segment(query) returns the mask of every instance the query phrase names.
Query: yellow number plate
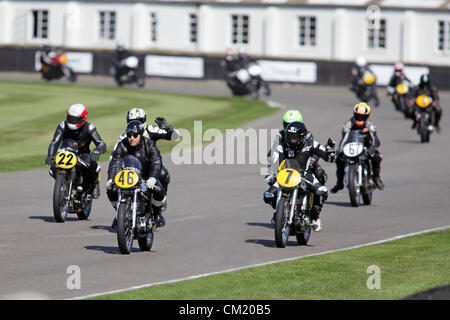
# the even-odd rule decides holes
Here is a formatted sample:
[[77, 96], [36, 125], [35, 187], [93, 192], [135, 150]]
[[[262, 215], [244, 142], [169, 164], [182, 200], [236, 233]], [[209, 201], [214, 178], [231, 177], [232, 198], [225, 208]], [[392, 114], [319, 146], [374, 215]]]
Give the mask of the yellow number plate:
[[404, 84], [398, 84], [396, 87], [396, 89], [397, 93], [402, 94], [406, 94], [408, 91], [408, 86]]
[[133, 187], [137, 184], [139, 180], [139, 176], [136, 172], [131, 170], [125, 169], [126, 170], [122, 170], [117, 173], [114, 180], [116, 185], [121, 188], [129, 188]]
[[292, 188], [297, 186], [301, 181], [301, 174], [297, 171], [293, 169], [288, 168], [280, 171], [277, 175], [277, 182], [278, 182], [280, 186], [287, 188]]
[[366, 74], [368, 75], [364, 75], [363, 80], [365, 84], [369, 85], [374, 83], [375, 81], [375, 76], [372, 74]]
[[77, 163], [77, 156], [73, 153], [69, 151], [61, 151], [56, 155], [55, 162], [57, 166], [63, 169], [70, 169], [74, 167]]

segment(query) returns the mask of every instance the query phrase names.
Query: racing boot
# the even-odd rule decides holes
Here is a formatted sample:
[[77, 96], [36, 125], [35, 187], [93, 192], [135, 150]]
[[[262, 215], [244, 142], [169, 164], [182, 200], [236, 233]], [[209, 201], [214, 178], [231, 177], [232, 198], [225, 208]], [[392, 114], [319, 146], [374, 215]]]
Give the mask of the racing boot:
[[94, 199], [98, 199], [100, 196], [100, 192], [99, 181], [97, 181], [97, 183], [95, 185], [92, 195]]
[[384, 189], [384, 185], [379, 175], [380, 175], [380, 168], [373, 168], [373, 180], [375, 184], [378, 189], [382, 190]]
[[156, 227], [164, 227], [165, 225], [165, 221], [164, 216], [163, 218], [161, 211], [162, 213], [161, 207], [155, 207], [157, 206], [152, 205], [153, 210], [154, 220], [156, 224]]
[[337, 177], [337, 181], [335, 186], [329, 191], [332, 193], [336, 193], [344, 188], [344, 182], [343, 184], [344, 176], [345, 172], [343, 171], [337, 170], [336, 173]]

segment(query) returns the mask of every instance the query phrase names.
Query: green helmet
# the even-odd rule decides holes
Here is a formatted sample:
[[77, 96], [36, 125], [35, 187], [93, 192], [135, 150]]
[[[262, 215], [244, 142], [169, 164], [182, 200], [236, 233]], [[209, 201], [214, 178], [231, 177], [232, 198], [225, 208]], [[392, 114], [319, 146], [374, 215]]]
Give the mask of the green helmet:
[[303, 123], [303, 118], [301, 112], [297, 110], [287, 110], [283, 117], [283, 128], [285, 129], [288, 124], [294, 122], [299, 122]]

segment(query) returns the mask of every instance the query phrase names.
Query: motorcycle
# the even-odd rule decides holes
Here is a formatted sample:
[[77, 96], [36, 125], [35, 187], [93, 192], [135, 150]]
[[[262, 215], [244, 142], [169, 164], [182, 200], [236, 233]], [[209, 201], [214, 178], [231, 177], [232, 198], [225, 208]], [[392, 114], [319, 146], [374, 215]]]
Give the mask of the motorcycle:
[[375, 86], [376, 78], [374, 74], [370, 71], [369, 70], [365, 70], [362, 76], [362, 78], [358, 80], [357, 85], [353, 88], [350, 90], [354, 91], [358, 99], [363, 102], [368, 103], [369, 103], [371, 99], [375, 97], [375, 90], [376, 90]]
[[[123, 60], [121, 64], [118, 68], [113, 66], [111, 67], [110, 71], [111, 75], [115, 78], [117, 85], [121, 87], [125, 84], [130, 84], [135, 83], [142, 88], [145, 84], [145, 76], [143, 68], [139, 68], [139, 59], [135, 56], [130, 56]], [[119, 76], [116, 74], [119, 73]]]
[[403, 113], [405, 118], [409, 118], [411, 117], [412, 109], [408, 104], [410, 92], [409, 84], [405, 81], [400, 82], [402, 83], [397, 84], [395, 90], [393, 94], [393, 99], [394, 105], [397, 111], [399, 111]]
[[419, 134], [422, 143], [429, 142], [430, 140], [430, 135], [434, 128], [432, 124], [434, 122], [432, 118], [431, 112], [432, 106], [432, 98], [426, 95], [420, 95], [415, 99], [415, 104], [418, 108], [413, 108], [416, 110], [414, 116], [415, 116], [417, 132]]
[[138, 240], [139, 246], [142, 251], [150, 251], [153, 243], [153, 234], [156, 224], [150, 203], [152, 199], [146, 194], [147, 188], [141, 176], [142, 166], [139, 160], [135, 156], [128, 155], [121, 159], [118, 164], [119, 170], [115, 176], [114, 181], [118, 189], [118, 203], [116, 211], [117, 223], [117, 238], [119, 249], [122, 254], [130, 254], [134, 239]]
[[271, 91], [268, 83], [263, 80], [261, 76], [262, 72], [262, 68], [256, 63], [250, 63], [246, 68], [242, 68], [229, 74], [228, 77], [227, 83], [233, 94], [234, 95], [249, 95], [253, 98], [258, 99], [262, 93], [267, 96], [270, 95]]
[[373, 191], [376, 187], [371, 178], [371, 164], [369, 160], [369, 154], [367, 149], [364, 145], [364, 139], [359, 130], [351, 130], [346, 138], [342, 143], [342, 150], [345, 160], [345, 184], [348, 188], [350, 199], [352, 206], [357, 207], [361, 204], [361, 197], [365, 205], [370, 205], [372, 201], [372, 197]]
[[68, 59], [67, 54], [63, 52], [59, 52], [61, 53], [55, 54], [51, 59], [51, 64], [44, 63], [41, 70], [42, 76], [45, 80], [50, 81], [55, 79], [59, 79], [63, 77], [67, 78], [69, 82], [76, 82], [77, 76], [75, 72], [67, 65]]
[[82, 171], [88, 167], [87, 163], [79, 157], [77, 143], [71, 139], [64, 139], [57, 151], [54, 161], [56, 165], [57, 169], [54, 173], [55, 180], [53, 194], [53, 210], [54, 216], [57, 222], [64, 222], [69, 214], [76, 213], [80, 220], [85, 220], [89, 217], [92, 207], [92, 196], [82, 187], [85, 185]]

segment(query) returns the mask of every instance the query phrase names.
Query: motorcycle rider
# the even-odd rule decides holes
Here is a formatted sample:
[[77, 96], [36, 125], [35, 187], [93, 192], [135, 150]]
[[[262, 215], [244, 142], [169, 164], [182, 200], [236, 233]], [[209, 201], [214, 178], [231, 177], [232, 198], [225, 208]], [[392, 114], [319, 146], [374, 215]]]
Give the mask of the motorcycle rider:
[[[280, 163], [287, 158], [295, 158], [299, 164], [302, 176], [306, 183], [310, 191], [314, 194], [313, 203], [313, 207], [311, 215], [313, 230], [317, 232], [321, 230], [322, 226], [320, 218], [320, 214], [324, 203], [328, 196], [328, 190], [316, 177], [312, 171], [310, 165], [312, 156], [316, 155], [328, 162], [334, 162], [336, 154], [334, 149], [328, 145], [325, 147], [315, 140], [313, 136], [302, 122], [295, 121], [287, 125], [285, 132], [285, 141], [282, 145], [282, 149], [280, 149]], [[334, 143], [330, 138], [329, 142]]]
[[[274, 139], [272, 146], [267, 155], [268, 163], [268, 173], [265, 177], [266, 182], [269, 184], [269, 188], [264, 192], [263, 197], [264, 202], [271, 205], [275, 210], [276, 202], [276, 195], [278, 190], [278, 186], [274, 185], [276, 181], [276, 176], [279, 163], [279, 155], [285, 142], [285, 132], [287, 125], [293, 122], [304, 122], [301, 112], [297, 110], [287, 110], [283, 117], [283, 129], [278, 132]], [[327, 179], [327, 175], [324, 169], [319, 165], [319, 156], [315, 154], [311, 156], [310, 163], [310, 170], [317, 178], [321, 184], [325, 185]], [[272, 225], [274, 222], [274, 218], [272, 218]], [[310, 133], [312, 138], [312, 134]]]
[[114, 76], [116, 81], [119, 85], [124, 83], [121, 80], [122, 75], [126, 74], [129, 70], [129, 68], [122, 61], [131, 56], [132, 56], [132, 53], [126, 49], [122, 41], [118, 41], [117, 44], [116, 48], [113, 54], [113, 66], [115, 70]]
[[[397, 105], [397, 101], [394, 99], [394, 95], [396, 88], [397, 85], [402, 83], [403, 82], [408, 82], [408, 84], [412, 84], [409, 78], [404, 74], [403, 69], [404, 67], [402, 63], [396, 63], [394, 66], [394, 72], [390, 79], [390, 80], [387, 86], [388, 95], [390, 95], [393, 103]], [[397, 109], [399, 107], [396, 105]]]
[[[48, 149], [48, 155], [45, 161], [45, 165], [51, 165], [49, 172], [52, 177], [55, 178], [56, 167], [56, 163], [53, 161], [59, 146], [64, 139], [72, 139], [77, 143], [79, 150], [79, 157], [88, 164], [86, 172], [84, 172], [87, 183], [85, 187], [90, 195], [95, 199], [99, 198], [100, 194], [99, 183], [99, 179], [101, 167], [97, 163], [100, 155], [106, 152], [107, 147], [105, 143], [101, 138], [95, 127], [92, 123], [87, 122], [87, 117], [88, 113], [87, 108], [82, 104], [78, 103], [70, 106], [67, 112], [66, 120], [61, 122], [57, 127]], [[92, 152], [90, 152], [89, 146], [92, 141], [96, 146]]]
[[106, 185], [108, 198], [116, 209], [118, 198], [118, 194], [117, 189], [113, 188], [114, 184], [114, 178], [118, 170], [117, 165], [120, 159], [128, 155], [136, 157], [142, 163], [142, 177], [145, 181], [148, 193], [153, 193], [153, 198], [151, 203], [157, 226], [162, 228], [166, 223], [161, 213], [161, 209], [166, 200], [166, 194], [165, 189], [159, 180], [162, 163], [160, 153], [154, 141], [150, 138], [144, 136], [144, 124], [137, 120], [132, 120], [127, 124], [126, 131], [126, 138], [122, 139], [117, 145], [111, 156], [108, 171], [108, 179]]
[[[431, 79], [429, 74], [424, 74], [420, 76], [420, 81], [417, 87], [414, 87], [412, 97], [413, 95], [414, 100], [409, 103], [413, 104], [416, 98], [420, 95], [425, 95], [429, 96], [433, 99], [431, 111], [431, 119], [434, 119], [433, 125], [436, 129], [439, 134], [440, 130], [440, 120], [442, 116], [442, 110], [439, 103], [439, 98], [438, 91], [435, 85], [432, 84]], [[414, 115], [412, 129], [416, 129], [417, 121]]]
[[342, 138], [339, 145], [339, 151], [337, 155], [336, 162], [337, 172], [336, 170], [337, 179], [337, 183], [330, 191], [331, 193], [335, 193], [344, 188], [345, 162], [344, 155], [341, 151], [343, 146], [341, 145], [351, 130], [360, 130], [364, 137], [365, 142], [364, 145], [368, 148], [369, 156], [372, 166], [372, 177], [374, 182], [378, 189], [383, 190], [385, 186], [380, 178], [380, 166], [382, 159], [382, 155], [378, 149], [380, 145], [380, 141], [377, 135], [376, 126], [371, 120], [368, 120], [371, 110], [370, 106], [363, 102], [360, 102], [354, 106], [353, 117], [346, 122], [344, 124], [342, 128]]
[[[356, 60], [354, 65], [352, 66], [351, 71], [351, 86], [350, 90], [353, 91], [358, 94], [359, 90], [363, 83], [363, 76], [366, 70], [367, 71], [373, 74], [374, 74], [372, 70], [367, 64], [367, 62], [365, 58], [361, 56], [359, 56]], [[374, 86], [372, 94], [369, 98], [370, 99], [374, 99], [376, 108], [378, 105], [379, 107], [379, 99], [376, 92], [376, 87], [374, 83]]]

